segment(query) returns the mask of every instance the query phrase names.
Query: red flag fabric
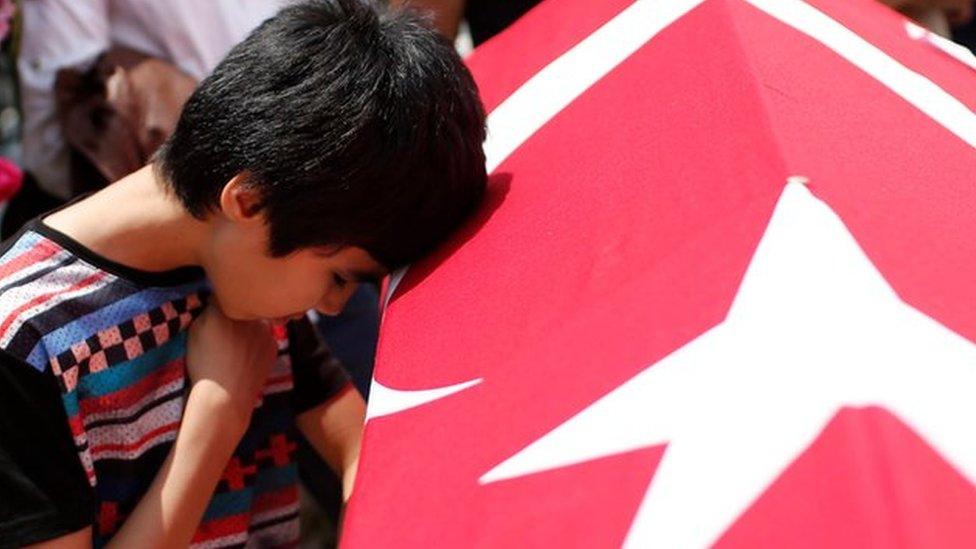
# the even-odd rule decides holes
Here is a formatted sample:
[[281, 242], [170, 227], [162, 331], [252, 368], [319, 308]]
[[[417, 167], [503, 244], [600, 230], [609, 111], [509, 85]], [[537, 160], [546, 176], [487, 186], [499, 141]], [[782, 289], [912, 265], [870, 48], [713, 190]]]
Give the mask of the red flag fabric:
[[976, 413], [976, 231], [976, 74], [971, 59], [871, 0], [548, 0], [469, 59], [489, 111], [489, 195], [481, 212], [451, 243], [398, 279], [384, 316], [357, 488], [347, 512], [343, 543], [347, 547], [602, 547], [619, 546], [964, 547], [976, 543], [976, 443], [969, 426]]

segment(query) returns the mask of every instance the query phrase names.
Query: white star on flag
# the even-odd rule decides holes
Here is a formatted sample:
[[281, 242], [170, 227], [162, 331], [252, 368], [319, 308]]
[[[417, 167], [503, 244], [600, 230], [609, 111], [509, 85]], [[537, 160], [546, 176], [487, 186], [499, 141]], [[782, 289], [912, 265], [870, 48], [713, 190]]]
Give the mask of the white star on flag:
[[637, 375], [484, 475], [480, 482], [491, 483], [656, 445], [668, 445], [627, 535], [627, 545], [645, 547], [698, 547], [713, 543], [816, 438], [841, 407], [878, 405], [897, 415], [971, 481], [976, 480], [976, 444], [971, 421], [976, 415], [976, 346], [901, 300], [866, 256], [838, 216], [801, 183], [788, 182], [725, 321]]

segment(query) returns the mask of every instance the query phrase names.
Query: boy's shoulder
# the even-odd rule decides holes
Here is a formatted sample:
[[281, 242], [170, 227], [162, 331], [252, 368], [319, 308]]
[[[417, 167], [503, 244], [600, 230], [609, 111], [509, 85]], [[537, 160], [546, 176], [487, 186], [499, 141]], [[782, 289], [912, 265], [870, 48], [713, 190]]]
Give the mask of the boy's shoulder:
[[[84, 355], [97, 353], [114, 344], [121, 345], [131, 338], [152, 338], [154, 327], [158, 336], [162, 325], [172, 329], [165, 329], [168, 335], [188, 324], [192, 312], [201, 306], [198, 291], [203, 285], [201, 280], [186, 284], [162, 287], [145, 286], [103, 268], [95, 258], [85, 257], [69, 242], [59, 242], [34, 224], [0, 246], [0, 350], [43, 371], [58, 355], [69, 354], [79, 359]], [[113, 352], [122, 353], [121, 347]]]
[[31, 357], [31, 352], [43, 335], [70, 321], [66, 316], [71, 309], [60, 305], [84, 293], [94, 291], [110, 282], [104, 274], [78, 260], [76, 256], [54, 241], [34, 231], [24, 230], [0, 246], [0, 348], [18, 359], [30, 362], [41, 370], [45, 361], [38, 363], [37, 357]]

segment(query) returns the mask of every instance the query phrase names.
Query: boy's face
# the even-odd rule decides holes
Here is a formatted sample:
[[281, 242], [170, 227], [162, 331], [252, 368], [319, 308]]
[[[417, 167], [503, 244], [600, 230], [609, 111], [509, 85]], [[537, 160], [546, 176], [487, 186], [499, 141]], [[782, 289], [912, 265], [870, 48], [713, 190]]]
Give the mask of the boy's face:
[[272, 257], [269, 253], [269, 230], [260, 212], [254, 213], [250, 205], [254, 202], [245, 189], [239, 192], [232, 188], [221, 199], [221, 212], [210, 219], [211, 231], [201, 261], [220, 307], [227, 316], [240, 320], [281, 320], [302, 315], [311, 308], [327, 315], [339, 314], [359, 282], [365, 280], [378, 280], [386, 275], [386, 269], [361, 248], [351, 246], [301, 249], [283, 257]]
[[381, 277], [385, 271], [361, 248], [349, 247], [327, 250], [303, 249], [281, 258], [270, 257], [264, 247], [250, 247], [240, 242], [225, 242], [206, 269], [215, 295], [224, 313], [229, 317], [240, 320], [283, 320], [300, 316], [311, 308], [327, 315], [335, 315], [341, 311], [361, 280]]

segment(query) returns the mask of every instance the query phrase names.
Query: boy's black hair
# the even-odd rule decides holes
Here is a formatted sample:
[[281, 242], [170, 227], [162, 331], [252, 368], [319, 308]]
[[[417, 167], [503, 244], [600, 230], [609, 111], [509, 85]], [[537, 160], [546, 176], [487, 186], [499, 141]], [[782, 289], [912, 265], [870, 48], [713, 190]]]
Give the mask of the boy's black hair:
[[270, 226], [270, 254], [277, 256], [313, 246], [350, 245], [365, 248], [375, 259], [392, 269], [415, 260], [460, 224], [482, 199], [486, 180], [482, 143], [485, 137], [484, 112], [473, 79], [449, 43], [412, 12], [384, 8], [365, 0], [312, 0], [285, 9], [250, 33], [200, 84], [186, 104], [175, 131], [154, 158], [157, 169], [190, 213], [202, 219], [217, 207], [222, 187], [235, 175], [243, 172], [262, 197], [261, 206]]

